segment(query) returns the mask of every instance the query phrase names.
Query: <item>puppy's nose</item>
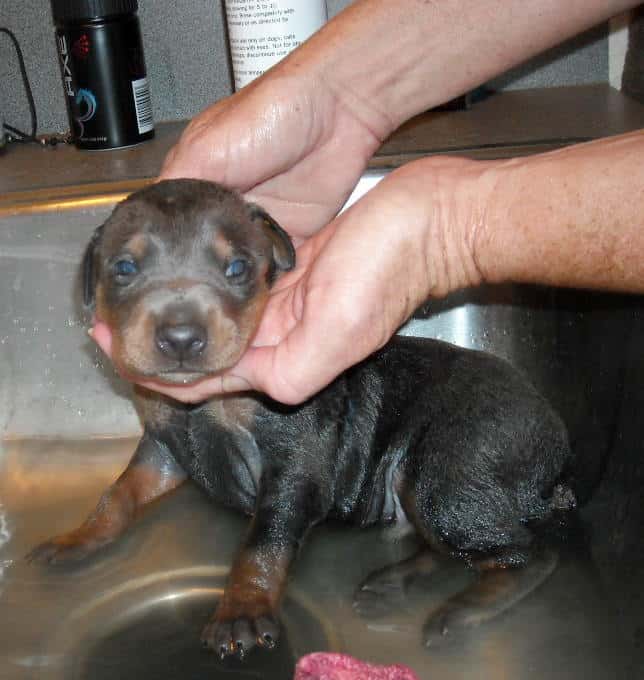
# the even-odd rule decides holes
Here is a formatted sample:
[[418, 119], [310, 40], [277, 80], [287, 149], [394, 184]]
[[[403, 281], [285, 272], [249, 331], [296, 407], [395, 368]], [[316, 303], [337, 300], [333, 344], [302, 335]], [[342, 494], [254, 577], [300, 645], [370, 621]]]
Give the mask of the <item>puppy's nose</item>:
[[196, 324], [165, 324], [157, 328], [156, 335], [156, 343], [159, 350], [164, 354], [172, 358], [182, 360], [196, 357], [201, 353], [206, 345], [207, 336], [204, 328]]

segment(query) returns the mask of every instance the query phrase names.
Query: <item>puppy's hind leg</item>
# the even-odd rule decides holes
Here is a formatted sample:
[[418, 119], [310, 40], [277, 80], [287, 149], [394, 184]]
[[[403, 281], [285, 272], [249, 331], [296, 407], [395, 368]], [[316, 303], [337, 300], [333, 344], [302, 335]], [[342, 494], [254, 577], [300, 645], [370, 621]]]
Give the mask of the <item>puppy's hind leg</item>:
[[409, 596], [408, 592], [411, 584], [419, 580], [430, 580], [432, 576], [444, 566], [448, 558], [426, 547], [421, 547], [417, 553], [400, 562], [388, 565], [369, 574], [356, 590], [354, 595], [353, 606], [354, 611], [364, 618], [376, 618], [389, 614], [393, 611], [405, 608], [409, 601]]
[[[489, 535], [482, 536], [479, 545], [490, 545], [488, 552], [468, 553], [459, 542], [449, 544], [436, 528], [438, 518], [450, 517], [450, 513], [441, 506], [431, 502], [423, 484], [403, 486], [400, 498], [408, 519], [435, 553], [465, 556], [476, 573], [476, 580], [462, 591], [451, 597], [432, 613], [424, 628], [424, 641], [427, 646], [435, 646], [464, 634], [469, 630], [496, 617], [528, 595], [547, 579], [557, 566], [559, 554], [555, 551], [535, 548], [533, 531], [522, 524], [500, 523], [506, 529], [493, 535], [510, 540], [502, 547], [494, 547]], [[472, 513], [465, 513], [463, 534], [471, 528]], [[488, 528], [496, 523], [489, 518], [482, 523]], [[454, 526], [454, 537], [459, 535], [459, 526], [457, 522]]]
[[124, 532], [136, 517], [142, 507], [177, 487], [186, 479], [186, 475], [165, 445], [144, 434], [127, 468], [102, 496], [96, 508], [80, 527], [70, 532], [54, 537], [38, 546], [27, 555], [26, 560], [51, 563], [79, 561], [113, 541]]
[[414, 529], [421, 546], [414, 555], [399, 562], [388, 565], [369, 574], [355, 590], [353, 604], [354, 611], [364, 618], [376, 618], [405, 608], [409, 602], [409, 590], [412, 584], [419, 581], [431, 583], [434, 577], [450, 560], [448, 547], [435, 537], [430, 523], [424, 519], [418, 509], [417, 499], [406, 479], [399, 475], [395, 481], [399, 502], [398, 508], [403, 515], [399, 518], [403, 526], [407, 525]]
[[[558, 554], [554, 551], [547, 550], [535, 555], [520, 555], [510, 549], [506, 553], [493, 558], [481, 560], [473, 565], [477, 573], [477, 579], [463, 591], [452, 597], [431, 615], [424, 628], [424, 641], [426, 646], [436, 646], [494, 618], [527, 596], [549, 577], [557, 566]], [[510, 566], [519, 561], [525, 561], [524, 566]]]

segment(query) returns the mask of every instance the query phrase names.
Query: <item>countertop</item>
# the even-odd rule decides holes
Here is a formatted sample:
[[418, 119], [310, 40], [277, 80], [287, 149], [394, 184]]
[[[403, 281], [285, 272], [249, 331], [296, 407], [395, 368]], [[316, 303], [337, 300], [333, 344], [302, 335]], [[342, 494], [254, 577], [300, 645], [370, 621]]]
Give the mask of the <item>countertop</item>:
[[[605, 84], [582, 86], [494, 93], [475, 103], [469, 110], [429, 112], [412, 119], [393, 134], [382, 146], [370, 163], [370, 168], [391, 168], [420, 156], [442, 153], [457, 154], [480, 159], [516, 156], [544, 151], [572, 143], [621, 133], [644, 127], [644, 107]], [[0, 156], [0, 214], [59, 208], [70, 202], [75, 205], [84, 198], [102, 196], [110, 203], [149, 182], [158, 172], [167, 151], [178, 139], [186, 123], [162, 123], [157, 125], [156, 139], [134, 147], [108, 151], [86, 151], [67, 145], [45, 148], [34, 145], [11, 144]]]

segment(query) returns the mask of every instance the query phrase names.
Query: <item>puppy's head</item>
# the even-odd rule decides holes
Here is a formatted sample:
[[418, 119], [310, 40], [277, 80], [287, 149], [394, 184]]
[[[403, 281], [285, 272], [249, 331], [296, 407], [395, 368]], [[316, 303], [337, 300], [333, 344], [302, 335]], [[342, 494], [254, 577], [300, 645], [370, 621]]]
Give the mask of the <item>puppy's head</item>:
[[112, 331], [112, 354], [116, 363], [137, 376], [154, 378], [173, 383], [188, 383], [229, 368], [238, 361], [257, 329], [270, 287], [280, 272], [291, 269], [295, 262], [295, 253], [289, 237], [266, 212], [219, 185], [198, 180], [170, 180], [155, 184], [133, 194], [117, 206], [106, 222], [97, 229], [87, 248], [83, 263], [84, 302]]

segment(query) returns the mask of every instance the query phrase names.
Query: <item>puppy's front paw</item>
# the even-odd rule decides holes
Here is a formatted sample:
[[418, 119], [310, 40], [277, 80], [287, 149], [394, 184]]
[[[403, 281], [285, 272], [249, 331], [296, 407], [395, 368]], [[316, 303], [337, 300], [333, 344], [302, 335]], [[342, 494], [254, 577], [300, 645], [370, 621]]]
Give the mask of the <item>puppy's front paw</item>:
[[81, 561], [101, 548], [111, 542], [111, 540], [94, 536], [89, 536], [75, 531], [57, 536], [35, 547], [25, 558], [30, 563], [38, 562], [47, 564], [68, 563]]
[[269, 613], [252, 616], [241, 615], [235, 618], [223, 618], [217, 613], [205, 627], [201, 637], [202, 644], [216, 652], [221, 659], [230, 656], [236, 656], [241, 659], [256, 646], [271, 649], [275, 646], [280, 632], [279, 625], [273, 615]]

